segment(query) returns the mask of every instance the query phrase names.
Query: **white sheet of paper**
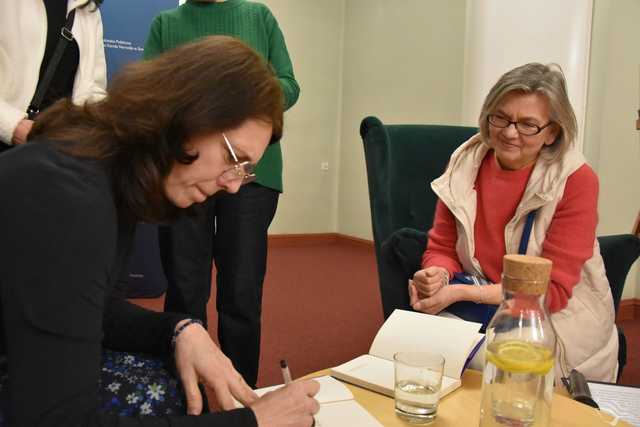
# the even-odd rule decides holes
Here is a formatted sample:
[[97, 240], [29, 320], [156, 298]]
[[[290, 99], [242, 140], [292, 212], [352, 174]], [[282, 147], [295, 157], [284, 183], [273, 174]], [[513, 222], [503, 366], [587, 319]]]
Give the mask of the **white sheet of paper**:
[[589, 387], [592, 397], [603, 411], [608, 412], [616, 416], [634, 426], [640, 427], [640, 388], [623, 386], [614, 384], [607, 384], [588, 382]]
[[[312, 378], [320, 383], [320, 389], [314, 398], [321, 404], [341, 401], [352, 400], [354, 397], [350, 390], [341, 382], [329, 376], [321, 376], [323, 377]], [[260, 396], [284, 386], [282, 384], [266, 387], [255, 390], [256, 394]]]
[[[384, 427], [355, 400], [352, 393], [343, 383], [329, 376], [313, 378], [320, 383], [320, 389], [315, 398], [320, 404], [320, 410], [315, 417], [316, 421], [316, 427], [340, 427], [344, 426], [355, 427]], [[284, 386], [280, 384], [255, 390], [256, 394], [260, 396]], [[239, 408], [239, 403], [235, 402]]]
[[316, 415], [316, 427], [383, 427], [381, 423], [362, 407], [359, 403], [354, 400], [337, 402], [321, 405], [320, 410]]

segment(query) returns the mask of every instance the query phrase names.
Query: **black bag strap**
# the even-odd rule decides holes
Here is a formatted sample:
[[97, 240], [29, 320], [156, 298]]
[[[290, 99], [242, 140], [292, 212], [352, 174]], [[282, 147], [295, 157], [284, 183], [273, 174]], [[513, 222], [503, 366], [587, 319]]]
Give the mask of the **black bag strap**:
[[518, 254], [522, 255], [526, 254], [527, 249], [532, 228], [535, 217], [537, 210], [532, 210], [534, 211], [529, 212], [527, 216], [523, 230], [522, 236], [520, 242]]
[[53, 55], [48, 64], [42, 79], [38, 85], [34, 96], [27, 110], [28, 118], [32, 121], [40, 111], [40, 107], [64, 52], [67, 46], [73, 39], [73, 35], [71, 31], [73, 26], [75, 15], [75, 8], [68, 15], [64, 26], [62, 27], [60, 36]]

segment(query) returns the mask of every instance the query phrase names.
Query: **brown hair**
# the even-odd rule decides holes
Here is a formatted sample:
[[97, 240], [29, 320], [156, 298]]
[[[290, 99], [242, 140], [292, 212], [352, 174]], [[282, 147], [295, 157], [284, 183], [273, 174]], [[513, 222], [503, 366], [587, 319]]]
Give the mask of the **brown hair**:
[[506, 95], [514, 92], [527, 93], [539, 93], [548, 99], [550, 107], [550, 120], [557, 125], [559, 129], [558, 135], [552, 145], [543, 147], [543, 150], [549, 151], [551, 160], [559, 158], [572, 147], [577, 136], [577, 121], [569, 99], [564, 75], [559, 65], [553, 64], [544, 65], [539, 63], [529, 63], [513, 69], [502, 75], [492, 88], [486, 98], [479, 117], [480, 132], [485, 142], [489, 140], [489, 133], [487, 116], [494, 113]]
[[106, 99], [96, 103], [77, 106], [67, 99], [58, 102], [38, 116], [29, 138], [41, 137], [64, 142], [59, 145], [61, 150], [73, 156], [90, 158], [105, 161], [113, 183], [113, 188], [120, 213], [133, 220], [160, 221], [171, 219], [176, 213], [176, 208], [166, 199], [162, 183], [175, 162], [191, 163], [198, 157], [188, 155], [183, 144], [192, 138], [239, 127], [246, 119], [258, 119], [270, 123], [273, 128], [272, 142], [281, 138], [284, 100], [279, 83], [267, 63], [254, 51], [238, 40], [224, 36], [210, 36], [174, 49], [151, 60], [134, 63], [127, 66], [112, 80]]

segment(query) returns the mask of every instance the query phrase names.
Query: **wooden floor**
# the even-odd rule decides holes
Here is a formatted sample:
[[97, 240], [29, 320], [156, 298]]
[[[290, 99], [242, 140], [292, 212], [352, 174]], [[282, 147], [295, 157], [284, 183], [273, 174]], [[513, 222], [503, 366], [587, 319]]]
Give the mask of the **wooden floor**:
[[[278, 361], [283, 358], [287, 359], [294, 375], [299, 376], [341, 363], [366, 352], [383, 321], [373, 247], [344, 240], [339, 240], [331, 243], [289, 246], [275, 245], [270, 248], [263, 303], [263, 328], [261, 361], [258, 382], [258, 387], [282, 382]], [[622, 383], [640, 386], [640, 319], [622, 322], [628, 342], [628, 364], [623, 373]], [[217, 318], [215, 311], [215, 300], [209, 302], [210, 332], [215, 339]], [[150, 308], [161, 309], [162, 298], [148, 300], [135, 300]]]

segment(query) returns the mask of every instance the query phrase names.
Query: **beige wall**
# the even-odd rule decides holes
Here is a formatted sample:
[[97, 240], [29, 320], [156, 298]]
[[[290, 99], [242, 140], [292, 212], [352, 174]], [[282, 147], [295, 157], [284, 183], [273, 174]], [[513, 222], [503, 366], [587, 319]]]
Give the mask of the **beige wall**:
[[[285, 114], [285, 131], [282, 145], [284, 160], [284, 192], [281, 196], [276, 216], [270, 230], [270, 234], [297, 233], [320, 233], [336, 231], [337, 204], [337, 159], [341, 97], [342, 40], [345, 0], [304, 1], [300, 0], [263, 0], [277, 18], [283, 32], [294, 67], [294, 71], [301, 88], [300, 100]], [[329, 171], [322, 171], [319, 167], [322, 162], [329, 162]]]
[[[640, 38], [640, 2], [636, 0], [595, 0], [587, 115], [587, 124], [585, 132], [585, 154], [600, 177], [600, 189], [599, 208], [600, 220], [598, 231], [599, 235], [629, 233], [640, 206], [640, 132], [635, 129], [635, 122], [640, 104], [640, 49], [638, 45]], [[640, 297], [640, 273], [637, 267], [629, 274], [623, 297]]]
[[461, 92], [466, 0], [406, 0], [393, 2], [381, 0], [348, 0], [346, 4], [344, 46], [343, 88], [338, 206], [338, 232], [366, 239], [372, 239], [368, 192], [362, 144], [359, 134], [359, 125], [364, 116], [373, 115], [388, 123], [458, 123], [461, 109]]
[[[338, 232], [367, 239], [372, 239], [366, 176], [362, 146], [358, 131], [360, 122], [366, 115], [376, 115], [386, 122], [419, 123], [459, 123], [466, 0], [405, 0], [398, 2], [375, 0], [333, 0], [321, 2], [294, 0], [264, 0], [277, 18], [284, 33], [301, 91], [299, 102], [286, 114], [284, 144], [284, 192], [281, 197], [276, 217], [270, 229], [270, 234]], [[328, 162], [329, 170], [321, 171], [321, 162]]]

